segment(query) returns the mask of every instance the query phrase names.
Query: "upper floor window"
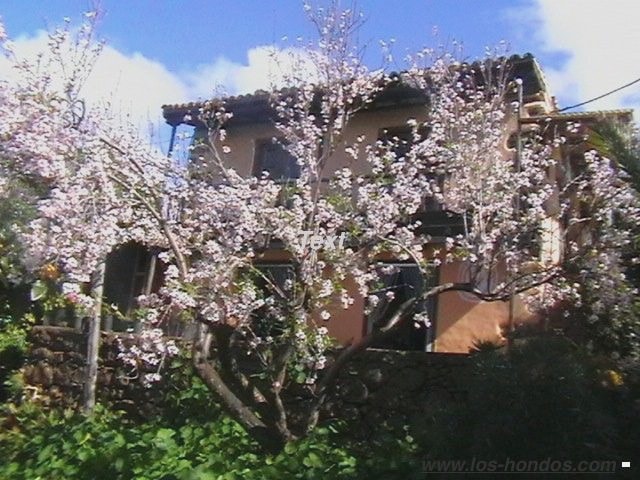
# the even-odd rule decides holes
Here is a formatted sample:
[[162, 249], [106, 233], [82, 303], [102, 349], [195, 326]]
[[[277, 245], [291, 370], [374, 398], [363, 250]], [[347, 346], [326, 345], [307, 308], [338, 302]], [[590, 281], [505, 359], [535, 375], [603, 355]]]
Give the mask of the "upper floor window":
[[278, 181], [285, 181], [291, 179], [295, 179], [300, 177], [300, 168], [295, 157], [286, 150], [280, 141], [269, 140], [260, 140], [256, 142], [253, 172], [254, 176], [261, 176], [262, 172], [267, 171], [271, 179]]
[[[379, 140], [386, 144], [391, 145], [391, 149], [394, 154], [396, 159], [404, 158], [410, 151], [415, 141], [413, 130], [410, 126], [399, 126], [380, 129], [378, 136]], [[442, 205], [432, 196], [425, 196], [422, 208], [425, 211], [442, 210]], [[434, 173], [433, 175], [435, 184], [441, 193], [444, 186], [444, 175]], [[418, 129], [419, 140], [425, 139], [428, 134], [428, 127], [423, 126]]]
[[[386, 144], [393, 143], [392, 151], [394, 152], [397, 158], [403, 158], [410, 150], [415, 140], [413, 133], [413, 129], [409, 126], [399, 126], [395, 127], [388, 127], [380, 130], [377, 138]], [[419, 139], [425, 139], [428, 134], [428, 128], [423, 126], [418, 129]]]

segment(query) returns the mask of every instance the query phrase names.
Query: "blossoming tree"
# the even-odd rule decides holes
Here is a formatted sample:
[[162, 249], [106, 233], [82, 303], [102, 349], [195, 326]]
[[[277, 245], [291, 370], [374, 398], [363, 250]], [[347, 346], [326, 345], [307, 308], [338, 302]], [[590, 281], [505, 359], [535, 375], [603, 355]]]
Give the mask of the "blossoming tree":
[[[341, 369], [353, 356], [408, 322], [427, 324], [430, 319], [417, 308], [421, 301], [452, 290], [464, 291], [486, 301], [502, 301], [523, 293], [537, 309], [577, 295], [571, 265], [588, 250], [593, 260], [581, 266], [582, 279], [593, 279], [606, 291], [622, 279], [616, 252], [629, 238], [609, 218], [613, 210], [637, 219], [636, 201], [609, 161], [594, 153], [585, 156], [582, 172], [569, 183], [557, 182], [553, 149], [562, 139], [537, 138], [522, 144], [516, 161], [504, 152], [505, 123], [515, 108], [506, 98], [519, 85], [508, 82], [507, 63], [498, 57], [463, 65], [451, 55], [422, 51], [403, 74], [393, 76], [364, 68], [350, 42], [361, 18], [349, 10], [308, 11], [321, 36], [316, 48], [307, 51], [314, 67], [311, 78], [288, 77], [291, 88], [273, 91], [272, 104], [278, 116], [275, 124], [284, 148], [297, 159], [300, 177], [285, 185], [268, 176], [243, 178], [228, 163], [224, 124], [233, 115], [219, 102], [209, 102], [200, 115], [209, 132], [201, 159], [183, 166], [145, 146], [131, 129], [114, 123], [105, 110], [88, 110], [79, 124], [69, 129], [69, 96], [78, 86], [71, 75], [61, 89], [45, 80], [51, 77], [30, 64], [17, 64], [26, 75], [18, 87], [8, 86], [1, 93], [0, 156], [6, 170], [45, 179], [50, 191], [38, 204], [40, 215], [25, 234], [33, 264], [56, 264], [83, 307], [95, 310], [98, 298], [85, 295], [82, 285], [93, 280], [110, 249], [129, 241], [159, 248], [166, 271], [162, 290], [139, 299], [147, 330], [144, 347], [122, 352], [124, 362], [160, 364], [159, 358], [175, 351], [159, 337], [163, 322], [177, 318], [198, 325], [191, 358], [196, 372], [232, 415], [267, 447], [275, 448], [312, 430]], [[393, 268], [379, 261], [385, 253], [414, 263], [426, 278], [439, 262], [464, 262], [468, 276], [458, 282], [440, 284], [404, 302], [382, 326], [328, 357], [331, 341], [323, 324], [337, 309], [349, 307], [360, 294], [372, 309], [382, 294], [392, 299], [393, 289], [380, 290], [381, 278]], [[329, 172], [328, 160], [343, 143], [345, 131], [354, 117], [389, 86], [400, 82], [425, 95], [424, 118], [409, 121], [414, 141], [399, 148], [400, 139], [368, 143], [361, 137], [345, 148], [349, 156], [367, 161], [368, 173], [359, 175], [349, 168]], [[424, 202], [433, 199], [460, 218], [462, 234], [448, 239], [436, 254], [423, 248], [431, 239], [421, 228], [419, 212]], [[286, 254], [294, 273], [281, 285], [256, 265], [256, 260], [276, 246]], [[568, 233], [561, 258], [544, 260], [531, 246], [531, 239]], [[307, 394], [294, 412], [282, 396], [296, 382]], [[71, 72], [85, 72], [84, 58], [61, 55], [57, 59], [73, 65]], [[588, 246], [574, 232], [585, 224], [592, 233]], [[578, 198], [592, 199], [588, 213], [574, 208]], [[54, 52], [59, 51], [68, 39], [53, 35]], [[336, 239], [346, 234], [344, 242], [314, 242], [315, 238]], [[248, 358], [260, 375], [243, 370]], [[551, 221], [570, 228], [549, 229]], [[350, 280], [357, 284], [357, 292], [346, 287]]]

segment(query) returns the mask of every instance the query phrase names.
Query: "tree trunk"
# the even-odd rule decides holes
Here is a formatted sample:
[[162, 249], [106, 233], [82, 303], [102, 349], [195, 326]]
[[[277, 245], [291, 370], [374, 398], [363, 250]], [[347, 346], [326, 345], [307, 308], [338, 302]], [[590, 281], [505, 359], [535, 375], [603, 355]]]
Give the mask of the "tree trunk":
[[[243, 392], [235, 391], [233, 382], [227, 382], [208, 358], [209, 354], [211, 335], [205, 325], [199, 324], [198, 333], [192, 348], [192, 359], [195, 372], [212, 393], [220, 400], [222, 406], [232, 418], [242, 425], [250, 435], [265, 451], [276, 454], [282, 450], [287, 442], [293, 439], [288, 430], [282, 431], [267, 418], [263, 418], [252, 403], [243, 400]], [[227, 372], [232, 378], [234, 372]]]
[[218, 398], [227, 412], [239, 423], [244, 427], [247, 431], [260, 445], [266, 451], [272, 453], [279, 453], [290, 438], [286, 438], [276, 429], [270, 426], [257, 416], [255, 412], [230, 390], [214, 367], [206, 361], [194, 362], [194, 368], [198, 376]]
[[88, 336], [87, 341], [87, 354], [86, 371], [83, 395], [83, 411], [86, 413], [93, 411], [96, 401], [96, 387], [98, 370], [100, 339], [101, 315], [102, 306], [103, 288], [105, 272], [105, 265], [103, 261], [94, 272], [91, 284], [91, 293], [94, 300], [94, 304], [93, 311], [89, 320]]

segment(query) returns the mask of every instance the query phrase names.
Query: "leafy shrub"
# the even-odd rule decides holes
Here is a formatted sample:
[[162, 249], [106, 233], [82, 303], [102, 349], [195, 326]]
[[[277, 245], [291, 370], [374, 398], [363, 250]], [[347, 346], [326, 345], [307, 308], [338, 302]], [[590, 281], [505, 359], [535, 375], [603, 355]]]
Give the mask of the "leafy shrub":
[[10, 315], [0, 316], [0, 403], [5, 402], [12, 394], [11, 384], [15, 383], [12, 378], [17, 370], [22, 366], [27, 348], [27, 336], [28, 322], [25, 318], [21, 321], [15, 321]]
[[615, 308], [603, 308], [597, 282], [586, 282], [581, 285], [582, 306], [578, 307], [572, 307], [565, 312], [569, 321], [564, 330], [566, 335], [571, 337], [574, 341], [582, 345], [591, 353], [595, 355], [606, 355], [614, 359], [623, 359], [640, 357], [640, 300], [636, 299], [630, 302], [624, 300], [629, 297], [635, 298], [632, 292], [636, 287], [630, 284], [621, 285], [614, 294], [619, 298], [609, 301]]
[[613, 454], [617, 431], [615, 409], [610, 405], [612, 390], [598, 384], [602, 376], [598, 365], [573, 344], [560, 336], [540, 336], [518, 340], [509, 350], [485, 348], [473, 357], [473, 366], [468, 383], [469, 398], [465, 404], [443, 408], [435, 418], [426, 440], [433, 458], [451, 458], [453, 451], [460, 458], [515, 458], [520, 459], [561, 458], [600, 459]]
[[167, 365], [167, 370], [162, 374], [166, 379], [167, 393], [162, 400], [161, 409], [161, 417], [167, 422], [174, 426], [179, 426], [188, 421], [206, 423], [221, 418], [224, 414], [208, 387], [193, 372], [189, 350], [181, 349], [180, 355], [172, 359]]
[[291, 443], [278, 455], [264, 454], [237, 423], [222, 415], [206, 423], [187, 418], [178, 426], [172, 426], [166, 420], [137, 424], [128, 421], [123, 415], [100, 406], [88, 417], [69, 411], [44, 411], [32, 404], [25, 404], [19, 407], [10, 406], [0, 436], [0, 448], [5, 460], [0, 466], [0, 478], [11, 480], [40, 478], [45, 479], [83, 479], [106, 478], [116, 479], [237, 480], [301, 479], [418, 478], [414, 463], [404, 462], [413, 451], [412, 442], [407, 440], [385, 439], [367, 453], [365, 445], [355, 445], [348, 442], [338, 429], [331, 426], [318, 428], [306, 439]]

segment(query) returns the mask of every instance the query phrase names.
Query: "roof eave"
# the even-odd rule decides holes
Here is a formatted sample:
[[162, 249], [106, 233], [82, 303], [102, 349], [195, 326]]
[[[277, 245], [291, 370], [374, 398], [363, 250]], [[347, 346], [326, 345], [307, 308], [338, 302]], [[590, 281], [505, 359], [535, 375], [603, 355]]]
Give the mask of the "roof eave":
[[[199, 119], [203, 109], [207, 104], [218, 105], [223, 105], [234, 114], [228, 125], [253, 124], [269, 122], [275, 118], [275, 113], [270, 104], [270, 93], [262, 90], [255, 93], [211, 100], [204, 102], [192, 102], [183, 104], [167, 105], [162, 106], [163, 116], [168, 124], [172, 126], [184, 124], [196, 127], [203, 125]], [[513, 77], [523, 78], [525, 101], [532, 101], [544, 99], [547, 90], [547, 85], [537, 60], [531, 53], [523, 55], [513, 55], [507, 60], [513, 71]], [[426, 102], [424, 96], [407, 86], [394, 87], [391, 91], [383, 92], [379, 98], [366, 108], [369, 110], [415, 105]], [[288, 89], [284, 88], [281, 92], [286, 93]]]

